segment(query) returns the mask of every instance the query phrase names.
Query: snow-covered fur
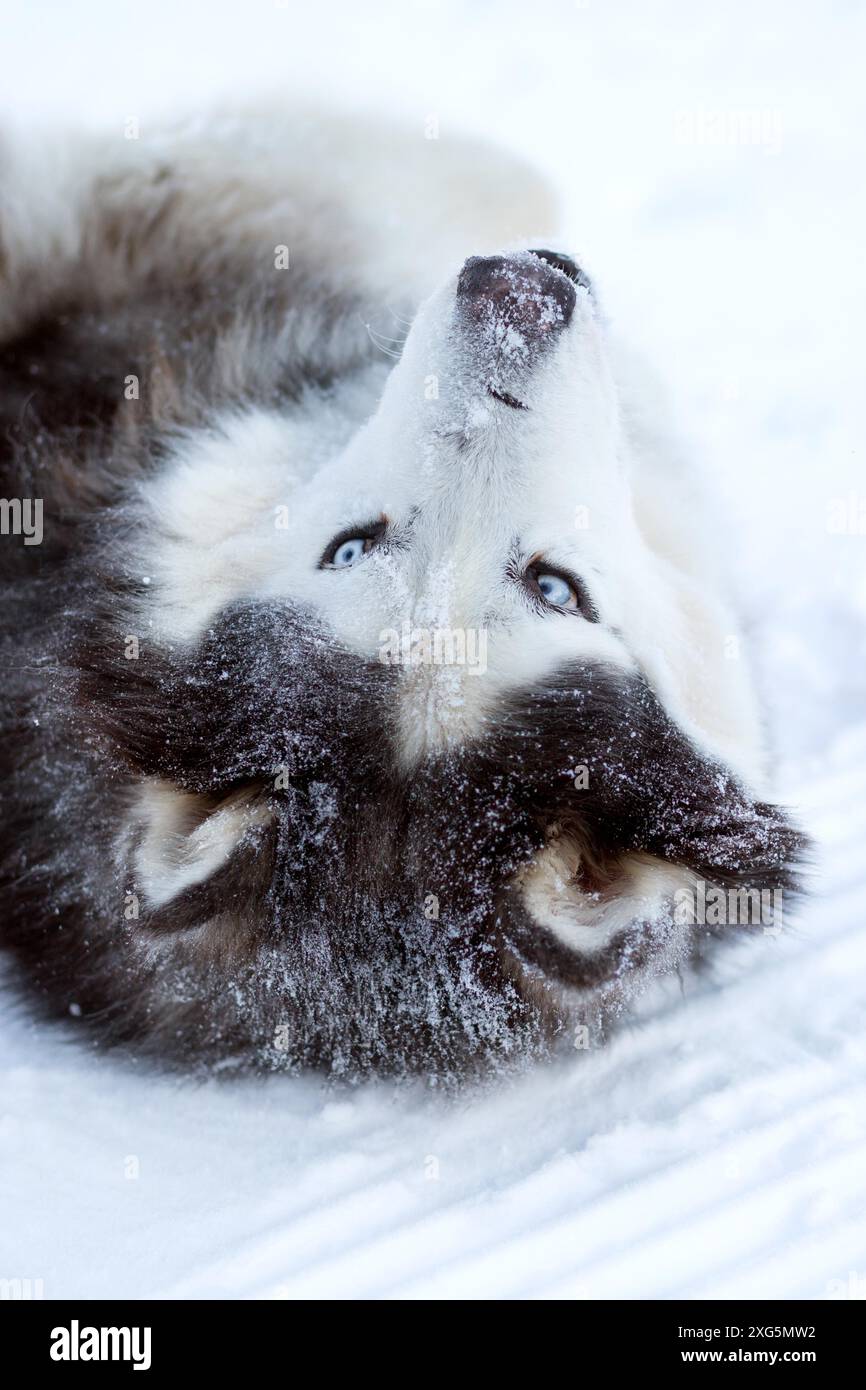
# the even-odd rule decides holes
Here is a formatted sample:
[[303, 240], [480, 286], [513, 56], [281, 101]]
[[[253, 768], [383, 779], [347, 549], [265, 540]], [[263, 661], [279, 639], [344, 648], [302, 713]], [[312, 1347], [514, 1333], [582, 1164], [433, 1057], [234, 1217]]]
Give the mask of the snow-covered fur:
[[615, 359], [590, 281], [553, 238], [551, 198], [534, 173], [492, 148], [320, 113], [258, 113], [118, 138], [8, 139], [0, 149], [0, 446], [4, 498], [42, 501], [42, 537], [4, 533], [4, 942], [44, 1006], [112, 1041], [184, 1062], [458, 1075], [469, 1065], [535, 1055], [580, 1026], [597, 1032], [649, 974], [677, 967], [724, 924], [691, 920], [681, 904], [711, 886], [793, 893], [803, 838], [765, 797], [764, 739], [725, 586], [726, 535], [696, 494], [690, 471]]

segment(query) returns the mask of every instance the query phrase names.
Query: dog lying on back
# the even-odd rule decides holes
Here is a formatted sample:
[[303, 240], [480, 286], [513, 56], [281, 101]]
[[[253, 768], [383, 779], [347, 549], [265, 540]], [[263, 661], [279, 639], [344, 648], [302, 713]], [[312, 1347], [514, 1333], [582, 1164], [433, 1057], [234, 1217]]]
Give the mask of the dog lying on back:
[[[587, 274], [552, 241], [548, 194], [533, 173], [492, 149], [308, 113], [227, 118], [130, 140], [88, 137], [0, 146], [0, 454], [8, 534], [4, 534], [4, 944], [47, 1011], [88, 1024], [101, 1039], [181, 1062], [428, 1074], [439, 1078], [546, 1052], [580, 1025], [596, 1035], [648, 976], [677, 968], [733, 924], [697, 911], [709, 892], [740, 900], [795, 892], [803, 837], [763, 795], [765, 744], [745, 661], [730, 659], [738, 628], [725, 600], [724, 539], [705, 517], [688, 470], [617, 363]], [[19, 534], [38, 501], [41, 536]]]

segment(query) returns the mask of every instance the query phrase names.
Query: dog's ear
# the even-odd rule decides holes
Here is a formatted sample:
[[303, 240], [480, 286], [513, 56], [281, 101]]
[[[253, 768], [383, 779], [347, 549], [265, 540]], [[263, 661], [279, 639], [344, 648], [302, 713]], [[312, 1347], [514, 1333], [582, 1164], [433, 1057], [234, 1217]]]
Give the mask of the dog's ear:
[[265, 798], [253, 791], [240, 791], [222, 799], [187, 793], [172, 784], [156, 779], [144, 779], [136, 788], [125, 833], [130, 839], [129, 865], [133, 874], [131, 888], [141, 899], [142, 924], [150, 930], [176, 930], [186, 925], [201, 925], [203, 913], [243, 909], [246, 900], [233, 901], [233, 883], [241, 877], [232, 871], [241, 855], [248, 859], [267, 853], [267, 828], [272, 820], [272, 810]]
[[[796, 903], [808, 841], [782, 808], [755, 797], [733, 773], [700, 748], [670, 719], [645, 680], [597, 670], [562, 679], [527, 699], [533, 708], [520, 711], [519, 724], [538, 728], [542, 737], [511, 743], [521, 759], [530, 813], [542, 822], [548, 841], [534, 863], [518, 875], [502, 899], [500, 923], [507, 946], [522, 958], [574, 986], [593, 986], [625, 975], [655, 959], [668, 968], [692, 949], [695, 928], [722, 929], [756, 925], [754, 903], [758, 902], [760, 926], [780, 925], [782, 912]], [[726, 894], [725, 907], [706, 916], [707, 894]]]
[[724, 887], [754, 887], [760, 890], [798, 892], [800, 867], [809, 844], [784, 809], [753, 795], [747, 786], [720, 762], [699, 748], [667, 715], [647, 684], [640, 682], [629, 696], [629, 722], [622, 731], [620, 754], [603, 759], [597, 777], [598, 787], [581, 810], [603, 852], [624, 848], [688, 869], [694, 876]]
[[142, 896], [142, 926], [154, 930], [182, 930], [232, 908], [240, 918], [268, 889], [277, 820], [295, 832], [296, 870], [313, 872], [324, 828], [343, 806], [355, 803], [360, 787], [372, 787], [386, 757], [381, 713], [394, 677], [385, 665], [366, 662], [337, 646], [309, 611], [278, 603], [241, 605], [221, 612], [198, 643], [187, 645], [125, 638], [122, 617], [97, 605], [70, 639], [55, 697], [70, 725], [70, 734], [97, 752], [102, 773], [123, 790], [129, 830], [123, 857]]

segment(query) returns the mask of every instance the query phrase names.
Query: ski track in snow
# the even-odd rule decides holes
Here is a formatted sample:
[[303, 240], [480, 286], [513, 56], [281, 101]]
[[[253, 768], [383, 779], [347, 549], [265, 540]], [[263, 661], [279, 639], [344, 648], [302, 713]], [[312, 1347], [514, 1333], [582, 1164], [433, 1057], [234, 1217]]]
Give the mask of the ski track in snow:
[[[813, 895], [786, 937], [761, 937], [721, 954], [712, 977], [659, 983], [609, 1046], [448, 1103], [415, 1087], [328, 1088], [312, 1078], [190, 1083], [91, 1055], [70, 1037], [38, 1027], [10, 1000], [0, 1023], [0, 1277], [42, 1279], [46, 1297], [830, 1297], [853, 1274], [866, 1285], [866, 534], [831, 535], [825, 521], [831, 500], [864, 493], [862, 366], [866, 334], [862, 168], [865, 101], [859, 71], [866, 19], [848, 6], [736, 5], [700, 16], [683, 4], [595, 8], [541, 1], [527, 27], [520, 5], [502, 4], [491, 36], [486, 8], [449, 0], [422, 12], [415, 37], [389, 28], [389, 43], [373, 40], [376, 8], [330, 7], [325, 17], [211, 3], [177, 12], [154, 0], [146, 16], [99, 3], [76, 7], [74, 41], [90, 66], [68, 65], [64, 12], [50, 26], [10, 10], [2, 113], [75, 112], [118, 121], [145, 109], [155, 75], [161, 106], [222, 90], [276, 90], [287, 78], [400, 107], [420, 123], [437, 111], [442, 129], [469, 124], [542, 159], [555, 175], [612, 317], [654, 361], [734, 523], [723, 550], [753, 620], [750, 646], [773, 718], [783, 795], [818, 842]], [[779, 112], [779, 149], [674, 139], [678, 113], [719, 109]], [[363, 74], [353, 64], [359, 48], [370, 58]], [[291, 44], [274, 37], [290, 19]]]

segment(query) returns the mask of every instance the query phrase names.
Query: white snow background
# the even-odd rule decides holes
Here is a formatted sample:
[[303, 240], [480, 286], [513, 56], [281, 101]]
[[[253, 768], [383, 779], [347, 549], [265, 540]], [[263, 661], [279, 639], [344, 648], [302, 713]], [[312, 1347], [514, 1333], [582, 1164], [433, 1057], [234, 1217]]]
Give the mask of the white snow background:
[[242, 94], [303, 91], [402, 112], [419, 127], [435, 114], [443, 137], [460, 126], [489, 134], [547, 167], [565, 196], [576, 249], [587, 257], [616, 326], [650, 357], [670, 387], [675, 413], [734, 522], [693, 543], [726, 547], [731, 579], [745, 595], [780, 759], [779, 789], [820, 843], [814, 896], [786, 937], [760, 937], [723, 955], [717, 979], [660, 985], [610, 1047], [448, 1104], [418, 1088], [329, 1089], [314, 1079], [191, 1084], [94, 1055], [6, 1003], [0, 1031], [0, 1277], [43, 1279], [45, 1297], [766, 1297], [866, 1295], [866, 533], [836, 534], [828, 528], [837, 498], [866, 510], [862, 449], [866, 331], [864, 6], [845, 0], [731, 0], [726, 4], [438, 0], [438, 4], [266, 1], [41, 4], [0, 4], [0, 118], [114, 121]]

